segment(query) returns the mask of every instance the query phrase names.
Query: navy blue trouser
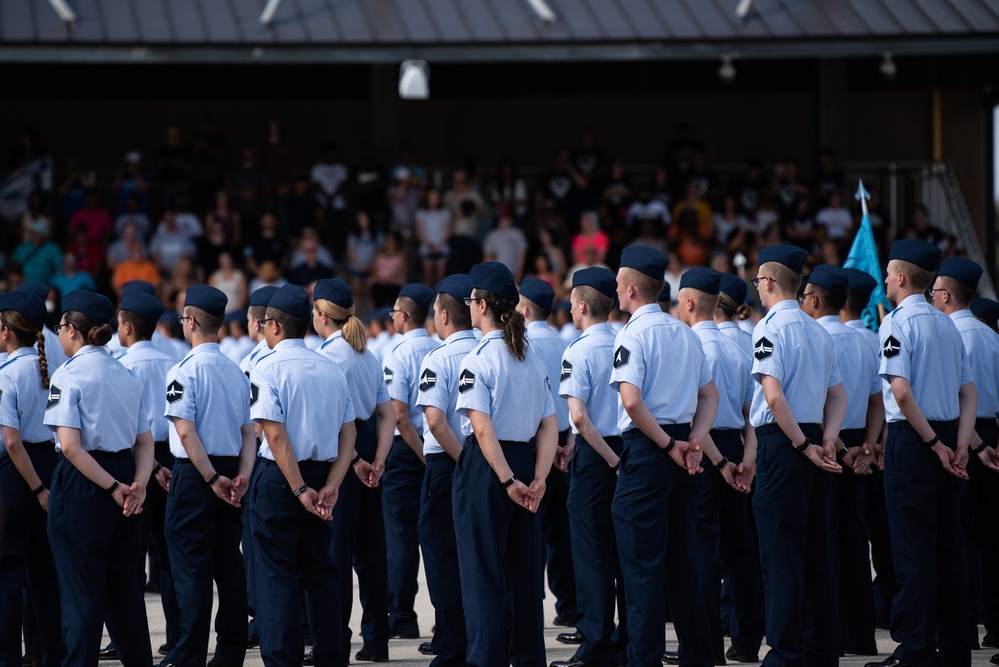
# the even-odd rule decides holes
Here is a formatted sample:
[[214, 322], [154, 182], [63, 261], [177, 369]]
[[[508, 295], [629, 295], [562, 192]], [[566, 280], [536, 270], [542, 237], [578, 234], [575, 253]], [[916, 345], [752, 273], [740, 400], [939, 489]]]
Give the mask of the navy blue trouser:
[[[7, 454], [0, 458], [0, 665], [20, 666], [21, 648], [22, 613], [26, 607], [34, 612], [41, 653], [33, 656], [41, 659], [44, 667], [56, 667], [64, 657], [60, 625], [60, 606], [57, 576], [46, 528], [47, 515]], [[57, 458], [53, 442], [24, 444], [35, 471], [45, 486], [50, 487]], [[30, 593], [31, 605], [26, 605], [26, 590]]]
[[[303, 589], [313, 643], [314, 664], [318, 667], [344, 667], [348, 662], [342, 651], [340, 605], [337, 570], [330, 555], [332, 534], [330, 524], [304, 509], [275, 462], [261, 458], [251, 485], [251, 526], [255, 556], [257, 598], [259, 603], [256, 619], [262, 660], [269, 667], [283, 667], [300, 664], [303, 658], [301, 611]], [[304, 482], [316, 491], [325, 485], [330, 466], [328, 462], [300, 461], [299, 466]]]
[[873, 583], [875, 619], [876, 626], [888, 627], [892, 603], [897, 587], [897, 580], [895, 572], [885, 494], [884, 472], [872, 466], [872, 473], [866, 477], [867, 495], [867, 530], [870, 543], [871, 559], [875, 574]]
[[[387, 656], [389, 635], [386, 548], [381, 487], [369, 488], [362, 483], [351, 469], [346, 475], [339, 489], [339, 497], [333, 511], [333, 528], [332, 556], [338, 570], [341, 608], [343, 655], [349, 657], [352, 632], [349, 627], [353, 602], [353, 575], [356, 570], [362, 612], [360, 629], [364, 648], [376, 656]], [[355, 448], [365, 461], [371, 462], [375, 456], [376, 443], [368, 424], [362, 420], [355, 420], [357, 435]]]
[[[242, 532], [241, 541], [247, 588], [247, 603], [249, 620], [247, 632], [249, 641], [258, 642], [258, 634], [256, 625], [256, 585], [255, 550], [253, 544], [253, 534], [250, 522], [251, 512], [252, 494], [248, 490], [242, 500]], [[254, 468], [251, 474], [251, 481], [256, 478], [257, 472], [263, 458], [257, 455], [254, 462]], [[257, 445], [258, 451], [260, 443], [258, 438]]]
[[437, 627], [436, 647], [439, 653], [431, 662], [431, 667], [462, 667], [465, 663], [467, 640], [460, 577], [455, 576], [459, 566], [453, 510], [453, 480], [456, 464], [447, 453], [426, 454], [426, 467], [423, 484], [418, 528], [423, 555], [428, 591], [434, 608]]
[[[959, 481], [944, 470], [936, 454], [922, 443], [921, 436], [906, 422], [889, 422], [885, 453], [885, 487], [898, 589], [893, 603], [890, 627], [892, 638], [901, 645], [899, 655], [902, 661], [913, 667], [936, 667], [939, 661], [936, 649], [938, 644], [942, 661], [950, 667], [967, 667], [970, 663], [970, 651], [967, 644], [966, 607], [967, 594], [966, 567], [960, 546]], [[943, 444], [953, 449], [956, 445], [957, 423], [930, 421], [930, 425]]]
[[[760, 579], [758, 558], [751, 529], [749, 496], [738, 492], [729, 485], [718, 470], [705, 460], [700, 493], [697, 504], [696, 525], [699, 583], [704, 596], [708, 616], [712, 657], [717, 664], [725, 658], [724, 635], [730, 634], [733, 646], [740, 655], [758, 655], [764, 631], [762, 583]], [[736, 465], [743, 461], [743, 443], [741, 431], [736, 429], [716, 429], [711, 431], [711, 437], [723, 456]], [[723, 574], [729, 589], [733, 607], [729, 627], [723, 627], [721, 613], [721, 583]]]
[[[756, 427], [758, 444], [757, 457], [757, 482], [753, 502], [760, 547], [766, 617], [766, 638], [771, 649], [763, 660], [767, 667], [814, 665], [818, 667], [837, 664], [834, 608], [836, 584], [831, 560], [832, 540], [833, 473], [822, 471], [801, 453], [795, 451], [791, 442], [776, 424]], [[821, 427], [804, 423], [801, 428], [811, 444], [821, 442]]]
[[[175, 463], [167, 502], [165, 530], [169, 555], [180, 612], [180, 638], [166, 660], [180, 667], [199, 667], [206, 662], [210, 637], [213, 600], [213, 581], [218, 590], [218, 608], [214, 625], [217, 635], [214, 660], [223, 667], [239, 667], [245, 658], [247, 638], [247, 610], [245, 569], [240, 547], [242, 528], [241, 510], [220, 500], [189, 459], [178, 458]], [[217, 474], [232, 479], [238, 474], [238, 458], [209, 456]]]
[[[167, 492], [161, 488], [153, 477], [147, 486], [147, 496], [140, 516], [143, 520], [147, 544], [159, 559], [159, 592], [165, 620], [166, 645], [174, 646], [179, 639], [180, 635], [179, 609], [173, 579], [165, 534], [165, 521], [167, 501]], [[169, 442], [155, 442], [155, 454], [157, 462], [172, 471], [174, 467], [174, 458], [169, 449]]]
[[[577, 435], [574, 454], [570, 470], [571, 478], [568, 499], [568, 509], [577, 601], [576, 628], [585, 640], [577, 648], [575, 657], [591, 666], [604, 667], [618, 664], [617, 659], [624, 654], [627, 639], [624, 591], [611, 511], [618, 475], [582, 437]], [[606, 437], [605, 441], [619, 457], [624, 446], [620, 437]], [[615, 632], [615, 608], [620, 611], [621, 625]]]
[[[539, 512], [541, 516], [542, 533], [545, 546], [542, 556], [542, 567], [547, 570], [548, 585], [555, 598], [556, 614], [564, 619], [568, 625], [573, 625], [577, 619], [577, 605], [572, 553], [570, 523], [567, 508], [567, 503], [570, 486], [570, 475], [553, 466], [546, 480], [546, 490]], [[559, 436], [559, 445], [564, 446], [570, 431], [562, 431]]]
[[[542, 546], [540, 518], [512, 501], [486, 460], [476, 440], [472, 436], [467, 440], [455, 470], [453, 488], [453, 506], [462, 595], [468, 641], [466, 664], [470, 667], [506, 667], [511, 664], [527, 667], [542, 667], [546, 666], [543, 620], [543, 581], [537, 558]], [[535, 444], [501, 441], [503, 453], [515, 476], [521, 480], [533, 480], [536, 457]]]
[[[839, 625], [839, 649], [876, 650], [874, 598], [867, 526], [867, 478], [853, 473], [852, 468], [844, 465], [844, 471], [834, 478], [836, 503], [834, 528], [837, 540], [833, 562], [837, 567], [837, 601]], [[863, 445], [864, 429], [847, 429], [840, 432], [840, 437], [848, 448]]]
[[[60, 457], [52, 482], [49, 507], [48, 531], [59, 582], [63, 639], [66, 652], [64, 665], [96, 665], [105, 623], [122, 663], [127, 667], [149, 667], [152, 659], [145, 605], [141, 591], [136, 585], [136, 572], [140, 555], [140, 518], [135, 515], [126, 518], [110, 494], [90, 481], [65, 458]], [[113, 477], [125, 486], [134, 482], [134, 463], [130, 448], [117, 453], [90, 452], [94, 459]]]
[[[694, 667], [712, 665], [703, 595], [697, 586], [698, 574], [693, 551], [696, 498], [699, 487], [698, 480], [675, 463], [671, 457], [636, 428], [623, 434], [624, 445], [619, 476], [612, 505], [612, 513], [625, 591], [628, 638], [627, 663], [630, 667], [648, 667], [659, 662], [665, 648], [664, 628], [666, 621], [667, 591], [669, 608], [675, 611], [673, 618], [680, 641], [680, 661], [682, 665]], [[664, 425], [663, 430], [675, 439], [686, 440], [689, 436], [689, 425]]]
[[386, 536], [388, 579], [388, 605], [390, 634], [419, 634], [419, 629], [414, 604], [418, 588], [417, 579], [420, 561], [419, 541], [417, 527], [419, 517], [420, 495], [425, 465], [401, 437], [396, 436], [386, 461], [385, 472], [381, 480], [383, 512]]
[[[969, 481], [961, 485], [961, 517], [963, 532], [963, 546], [968, 564], [969, 602], [969, 641], [978, 642], [978, 619], [983, 622], [987, 632], [994, 637], [999, 635], [999, 572], [995, 566], [999, 561], [999, 476], [984, 466], [978, 456], [972, 453], [967, 467]], [[977, 419], [976, 431], [986, 444], [995, 447], [999, 438], [999, 424], [993, 419]]]

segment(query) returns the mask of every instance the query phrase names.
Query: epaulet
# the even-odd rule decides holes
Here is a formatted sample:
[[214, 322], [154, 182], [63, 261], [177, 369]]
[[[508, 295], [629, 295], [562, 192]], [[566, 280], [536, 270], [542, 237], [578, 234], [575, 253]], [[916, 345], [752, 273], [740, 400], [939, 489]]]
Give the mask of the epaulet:
[[495, 339], [483, 339], [479, 344], [475, 352], [476, 356], [481, 353], [481, 352], [485, 347], [488, 343]]
[[566, 348], [567, 350], [585, 338], [585, 334], [578, 337], [574, 340], [568, 344]]

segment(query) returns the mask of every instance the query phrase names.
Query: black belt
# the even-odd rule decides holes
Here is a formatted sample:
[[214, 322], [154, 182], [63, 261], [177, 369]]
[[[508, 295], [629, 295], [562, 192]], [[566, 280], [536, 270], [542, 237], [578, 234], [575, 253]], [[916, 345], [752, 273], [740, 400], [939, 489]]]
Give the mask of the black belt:
[[[777, 423], [771, 423], [755, 427], [755, 432], [757, 437], [769, 435], [776, 433], [779, 434], [786, 435]], [[798, 425], [803, 431], [806, 429], [821, 429], [821, 424], [802, 423]]]
[[[601, 436], [608, 445], [612, 446], [622, 444], [623, 440], [622, 436]], [[586, 441], [582, 434], [576, 434], [576, 445], [579, 446], [585, 444], [592, 447], [588, 441]]]
[[[332, 466], [334, 462], [332, 461], [324, 461], [309, 459], [297, 461], [300, 468], [305, 467], [314, 468], [320, 465], [327, 466]], [[265, 465], [272, 465], [277, 466], [276, 461], [264, 457], [260, 457], [262, 461]]]
[[[660, 427], [666, 434], [675, 439], [684, 439], [690, 435], [680, 436], [680, 429], [688, 427], [688, 424], [659, 424]], [[622, 434], [622, 441], [627, 442], [642, 438], [649, 438], [640, 428], [634, 428], [626, 431]]]
[[[240, 460], [238, 456], [224, 456], [208, 455], [208, 459], [214, 463], [236, 463]], [[186, 458], [177, 457], [174, 461], [178, 464], [192, 464], [190, 459], [185, 457]]]
[[99, 461], [118, 461], [127, 460], [132, 458], [132, 449], [130, 448], [115, 452], [111, 452], [100, 450], [95, 450], [87, 452], [96, 460]]
[[[942, 429], [955, 429], [957, 426], [957, 420], [927, 420], [932, 429], [935, 431], [939, 428]], [[904, 421], [889, 422], [887, 426], [889, 431], [893, 431], [916, 432], [909, 422]]]
[[22, 441], [22, 445], [26, 447], [41, 447], [43, 446], [54, 447], [54, 442], [50, 440], [48, 441], [34, 442], [30, 442]]
[[425, 461], [430, 462], [440, 460], [446, 460], [454, 462], [450, 455], [445, 452], [440, 452], [434, 453], [425, 454]]

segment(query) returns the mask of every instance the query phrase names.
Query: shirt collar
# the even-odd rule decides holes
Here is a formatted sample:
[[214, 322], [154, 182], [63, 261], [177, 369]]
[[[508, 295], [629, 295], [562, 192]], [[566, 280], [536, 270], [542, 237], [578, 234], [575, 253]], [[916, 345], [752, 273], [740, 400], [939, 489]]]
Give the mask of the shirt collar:
[[474, 332], [471, 330], [463, 330], [454, 332], [450, 335], [443, 341], [445, 345], [464, 339], [474, 339]]
[[4, 362], [11, 361], [17, 358], [32, 355], [37, 356], [38, 353], [34, 347], [29, 345], [18, 349], [8, 355]]
[[580, 334], [580, 337], [594, 333], [597, 333], [605, 331], [613, 332], [613, 328], [609, 322], [600, 322], [592, 325]]
[[718, 325], [712, 320], [705, 320], [696, 323], [690, 327], [694, 331], [702, 331], [719, 330]]
[[864, 324], [863, 320], [859, 319], [853, 319], [855, 320], [850, 320], [844, 323], [846, 326], [857, 329], [867, 329], [866, 324]]
[[733, 321], [726, 321], [717, 323], [716, 324], [719, 329], [739, 328], [738, 324]]
[[151, 340], [142, 340], [134, 343], [126, 349], [127, 352], [147, 350], [152, 349], [156, 349]]
[[275, 351], [286, 348], [303, 348], [308, 349], [303, 338], [290, 338], [281, 341], [275, 345], [274, 350]]
[[412, 338], [425, 337], [429, 337], [429, 336], [425, 328], [418, 328], [401, 335], [402, 336], [400, 340], [407, 340]]
[[493, 339], [498, 338], [502, 338], [503, 332], [501, 329], [498, 329], [487, 333], [482, 336], [482, 340]]
[[325, 340], [320, 346], [320, 349], [324, 349], [324, 348], [335, 340], [342, 337], [342, 330], [337, 330], [329, 335]]
[[215, 352], [216, 353], [220, 352], [219, 344], [216, 342], [214, 343], [203, 343], [197, 346], [192, 347], [191, 351], [189, 352], [187, 356], [195, 354]]
[[918, 304], [929, 305], [924, 295], [922, 294], [912, 294], [904, 299], [899, 303], [897, 308], [901, 308], [905, 306]]
[[839, 324], [840, 322], [838, 315], [828, 315], [818, 318], [817, 321], [818, 323], [824, 325], [834, 324]]
[[93, 353], [101, 353], [108, 354], [107, 349], [103, 346], [96, 346], [88, 344], [80, 348], [73, 356], [74, 358]]
[[544, 328], [548, 328], [547, 322], [543, 321], [533, 321], [526, 324], [526, 329], [528, 330]]
[[770, 309], [770, 314], [776, 311], [785, 310], [801, 310], [796, 299], [787, 299], [779, 302], [773, 305]]
[[658, 303], [653, 303], [642, 306], [635, 311], [632, 315], [632, 319], [636, 318], [642, 315], [653, 312], [662, 312], [661, 308], [659, 307]]
[[960, 310], [953, 313], [948, 316], [953, 320], [958, 320], [970, 318], [973, 318], [974, 316], [970, 309], [965, 308], [965, 309]]

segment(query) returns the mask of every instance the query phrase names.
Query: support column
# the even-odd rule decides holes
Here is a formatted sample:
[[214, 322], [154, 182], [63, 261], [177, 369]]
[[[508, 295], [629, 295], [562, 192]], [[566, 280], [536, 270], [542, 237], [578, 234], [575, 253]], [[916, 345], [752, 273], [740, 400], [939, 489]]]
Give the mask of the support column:
[[376, 64], [370, 66], [370, 98], [369, 102], [370, 140], [377, 160], [387, 167], [397, 159], [400, 140], [400, 105], [398, 90], [399, 64]]
[[847, 160], [847, 75], [845, 58], [825, 58], [819, 60], [816, 97], [816, 149], [829, 148], [833, 150], [840, 165], [845, 167]]

